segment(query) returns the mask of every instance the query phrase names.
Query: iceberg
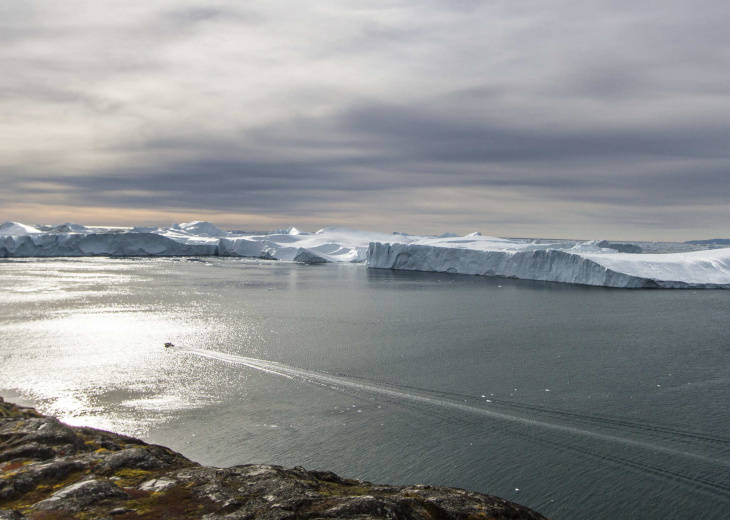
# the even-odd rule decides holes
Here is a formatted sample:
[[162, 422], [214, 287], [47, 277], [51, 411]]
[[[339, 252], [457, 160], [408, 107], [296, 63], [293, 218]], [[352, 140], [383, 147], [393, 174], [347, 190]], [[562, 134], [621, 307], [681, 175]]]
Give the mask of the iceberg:
[[688, 244], [700, 245], [704, 245], [710, 247], [719, 247], [730, 246], [730, 239], [721, 239], [716, 239], [700, 240], [696, 240], [685, 242]]
[[613, 249], [619, 252], [624, 253], [639, 254], [643, 252], [642, 248], [638, 245], [623, 243], [615, 243], [604, 240], [596, 243], [597, 246], [602, 248]]
[[0, 236], [0, 257], [69, 257], [92, 256], [196, 256], [217, 254], [217, 241], [202, 242], [177, 240], [163, 235], [152, 233], [126, 232], [128, 233], [75, 233], [41, 234], [17, 236]]
[[71, 223], [55, 226], [42, 226], [45, 231], [14, 222], [6, 222], [0, 226], [0, 258], [15, 257], [69, 257], [92, 256], [201, 256], [218, 255], [218, 239], [206, 236], [202, 231], [212, 231], [209, 227], [192, 225], [191, 229], [199, 231], [200, 235], [191, 234], [182, 228], [179, 233], [170, 229], [148, 228], [93, 228]]
[[194, 221], [192, 222], [180, 224], [176, 223], [169, 229], [197, 236], [220, 237], [227, 235], [226, 233], [208, 221]]
[[371, 268], [413, 270], [503, 277], [622, 288], [730, 288], [730, 248], [670, 254], [639, 254], [618, 252], [603, 242], [561, 242], [549, 244], [533, 244], [483, 236], [471, 236], [458, 239], [424, 239], [407, 244], [399, 243], [371, 243], [368, 247], [366, 265]]
[[0, 225], [0, 236], [22, 236], [34, 234], [40, 234], [44, 232], [37, 228], [16, 222], [8, 221]]
[[[326, 228], [313, 233], [306, 233], [291, 227], [288, 231], [279, 230], [273, 234], [239, 237], [221, 238], [219, 245], [219, 256], [234, 256], [293, 261], [308, 263], [341, 262], [364, 262], [370, 242], [392, 240], [393, 235], [342, 228]], [[398, 236], [400, 242], [409, 242], [420, 237]]]
[[67, 222], [67, 223], [51, 228], [50, 232], [63, 233], [86, 233], [90, 231], [89, 229], [82, 225], [76, 224], [71, 222]]

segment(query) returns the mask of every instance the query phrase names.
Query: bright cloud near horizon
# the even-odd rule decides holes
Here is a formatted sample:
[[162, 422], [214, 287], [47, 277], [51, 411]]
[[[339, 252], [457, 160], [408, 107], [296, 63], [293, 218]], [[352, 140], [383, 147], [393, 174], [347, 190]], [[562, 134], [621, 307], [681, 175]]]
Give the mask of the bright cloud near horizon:
[[292, 225], [311, 230], [334, 225], [388, 232], [435, 233], [480, 231], [489, 235], [658, 240], [730, 238], [730, 3], [717, 1], [525, 1], [427, 0], [218, 2], [182, 0], [78, 2], [0, 0], [0, 221], [15, 220], [31, 224], [73, 221], [85, 224], [168, 225], [174, 221], [209, 220], [223, 228], [266, 230]]

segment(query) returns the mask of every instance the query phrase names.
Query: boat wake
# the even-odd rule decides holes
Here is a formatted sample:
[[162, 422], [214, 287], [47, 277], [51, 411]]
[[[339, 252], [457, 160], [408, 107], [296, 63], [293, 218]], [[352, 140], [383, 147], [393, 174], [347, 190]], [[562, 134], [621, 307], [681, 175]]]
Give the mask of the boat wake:
[[500, 425], [501, 430], [561, 449], [566, 449], [597, 460], [658, 477], [672, 480], [712, 494], [730, 498], [730, 460], [691, 451], [688, 448], [727, 452], [730, 445], [730, 437], [716, 434], [650, 424], [597, 414], [587, 414], [541, 407], [508, 401], [443, 392], [300, 368], [276, 362], [213, 351], [172, 346], [172, 350], [243, 366], [263, 372], [365, 397], [378, 397], [400, 405], [428, 409], [429, 413], [457, 412], [443, 418], [451, 422], [477, 416]]

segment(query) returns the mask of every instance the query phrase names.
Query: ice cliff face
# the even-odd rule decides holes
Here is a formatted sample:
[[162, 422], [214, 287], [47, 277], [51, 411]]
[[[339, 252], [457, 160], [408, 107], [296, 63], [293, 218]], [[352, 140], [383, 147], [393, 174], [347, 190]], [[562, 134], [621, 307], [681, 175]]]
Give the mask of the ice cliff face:
[[41, 234], [14, 236], [0, 236], [0, 257], [69, 257], [92, 256], [183, 256], [216, 255], [218, 248], [217, 241], [204, 242], [175, 240], [169, 237], [153, 233], [127, 232], [129, 233], [75, 233]]
[[42, 226], [34, 227], [14, 222], [6, 222], [0, 226], [0, 257], [70, 257], [93, 256], [203, 256], [218, 255], [218, 237], [227, 234], [208, 222], [195, 222], [176, 224], [168, 228], [95, 228], [69, 223], [58, 226]]
[[646, 255], [617, 253], [613, 250], [600, 248], [593, 243], [576, 244], [530, 245], [500, 242], [485, 237], [484, 242], [479, 240], [452, 242], [424, 241], [410, 244], [370, 243], [367, 254], [367, 266], [371, 268], [397, 269], [481, 275], [622, 288], [730, 288], [730, 249], [661, 255]]

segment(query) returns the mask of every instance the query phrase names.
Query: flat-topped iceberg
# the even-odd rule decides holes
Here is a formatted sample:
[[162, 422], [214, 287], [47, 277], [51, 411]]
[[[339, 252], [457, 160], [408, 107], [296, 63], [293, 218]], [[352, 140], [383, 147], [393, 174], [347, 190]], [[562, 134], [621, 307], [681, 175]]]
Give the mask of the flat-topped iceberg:
[[408, 243], [371, 243], [367, 253], [367, 266], [371, 268], [441, 272], [503, 277], [612, 287], [641, 288], [730, 288], [730, 249], [722, 249], [670, 254], [638, 254], [617, 252], [614, 248], [601, 247], [606, 242], [564, 242], [548, 244], [534, 244], [482, 236], [471, 236], [459, 238], [424, 239]]
[[93, 256], [202, 256], [217, 255], [218, 239], [209, 237], [203, 233], [197, 234], [190, 233], [183, 228], [177, 231], [172, 228], [115, 228], [87, 227], [71, 223], [55, 226], [40, 226], [36, 227], [11, 222], [0, 225], [0, 257], [70, 257]]
[[0, 236], [0, 257], [69, 257], [92, 256], [204, 256], [217, 254], [217, 241], [207, 242], [184, 241], [153, 233], [126, 232], [128, 233], [67, 233], [13, 236]]

